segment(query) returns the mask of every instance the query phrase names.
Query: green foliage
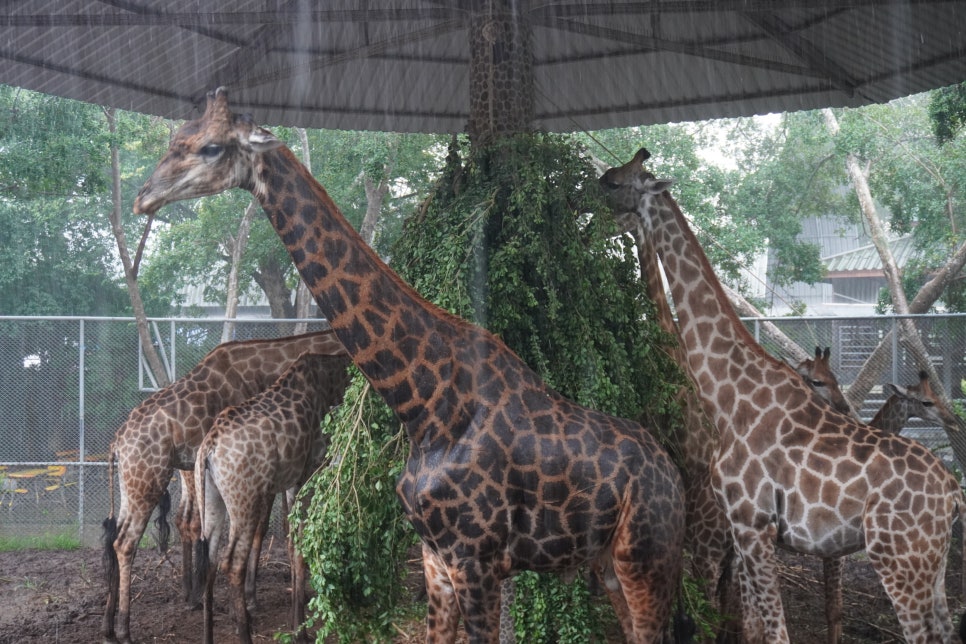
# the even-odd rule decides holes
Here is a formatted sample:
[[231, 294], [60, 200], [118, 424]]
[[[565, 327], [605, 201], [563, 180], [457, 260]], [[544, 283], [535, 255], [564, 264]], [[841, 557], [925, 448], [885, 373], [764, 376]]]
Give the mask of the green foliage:
[[582, 404], [634, 419], [663, 407], [668, 387], [656, 374], [667, 373], [662, 353], [654, 349], [665, 340], [656, 325], [643, 322], [651, 308], [637, 274], [636, 250], [626, 237], [616, 237], [609, 217], [592, 217], [589, 213], [609, 213], [598, 190], [596, 174], [572, 139], [536, 133], [508, 138], [485, 150], [477, 150], [466, 168], [450, 164], [435, 193], [417, 217], [411, 218], [393, 252], [394, 263], [402, 276], [427, 298], [495, 332], [555, 389]]
[[408, 442], [397, 421], [379, 397], [371, 392], [368, 382], [358, 372], [346, 394], [345, 401], [332, 416], [327, 416], [321, 428], [331, 436], [332, 465], [321, 470], [302, 488], [301, 497], [309, 500], [303, 516], [298, 503], [293, 509], [292, 521], [303, 526], [296, 543], [309, 565], [312, 584], [317, 592], [308, 605], [308, 622], [320, 624], [319, 639], [332, 636], [341, 642], [386, 641], [390, 639], [402, 589], [402, 565], [414, 540], [413, 532], [401, 512], [395, 493], [395, 483], [403, 464]]
[[939, 89], [931, 93], [928, 108], [929, 117], [933, 133], [939, 144], [944, 144], [954, 139], [966, 122], [966, 83], [959, 84]]
[[0, 160], [0, 193], [8, 197], [15, 196], [29, 199], [53, 196], [93, 195], [103, 192], [108, 186], [107, 164], [109, 150], [102, 137], [90, 134], [103, 131], [101, 108], [88, 104], [53, 97], [8, 86], [0, 86], [0, 146], [3, 150]]
[[[515, 577], [515, 600], [511, 608], [516, 641], [538, 644], [549, 644], [557, 642], [579, 642], [606, 641], [603, 625], [612, 615], [608, 613], [610, 606], [606, 600], [594, 600], [591, 596], [585, 578], [581, 577], [570, 583], [561, 583], [556, 577], [524, 571]], [[565, 605], [568, 610], [560, 610]]]

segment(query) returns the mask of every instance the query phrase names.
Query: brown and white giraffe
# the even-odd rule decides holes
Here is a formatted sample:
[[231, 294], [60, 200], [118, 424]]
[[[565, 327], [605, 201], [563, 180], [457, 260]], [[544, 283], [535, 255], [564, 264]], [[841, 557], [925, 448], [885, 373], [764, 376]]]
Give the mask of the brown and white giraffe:
[[493, 642], [498, 638], [500, 581], [519, 570], [566, 571], [588, 564], [600, 571], [629, 641], [650, 642], [662, 635], [679, 582], [684, 525], [682, 480], [668, 454], [649, 431], [637, 424], [576, 405], [553, 391], [498, 338], [424, 300], [375, 255], [348, 223], [322, 187], [278, 139], [247, 116], [232, 114], [223, 89], [210, 93], [205, 115], [182, 126], [135, 202], [135, 212], [150, 213], [173, 201], [213, 194], [238, 186], [253, 193], [262, 205], [318, 304], [357, 366], [402, 421], [410, 440], [410, 455], [397, 486], [398, 498], [421, 540], [428, 597], [427, 642], [453, 642], [461, 616], [471, 642]]
[[[297, 491], [325, 459], [329, 439], [320, 428], [321, 419], [329, 409], [341, 403], [348, 381], [349, 357], [304, 353], [267, 389], [239, 405], [228, 407], [220, 413], [198, 449], [194, 471], [194, 479], [203, 529], [199, 543], [198, 572], [203, 589], [204, 643], [213, 642], [213, 589], [220, 538], [228, 523], [229, 527], [221, 567], [227, 572], [231, 602], [239, 640], [251, 643], [250, 597], [246, 597], [246, 574], [256, 532], [270, 514], [275, 495], [286, 491], [291, 504]], [[301, 557], [290, 544], [291, 572], [293, 581], [292, 626], [299, 642], [306, 639], [302, 627], [306, 595], [304, 567]]]
[[[740, 626], [740, 602], [736, 601], [737, 590], [731, 571], [731, 555], [733, 551], [728, 522], [711, 484], [710, 464], [718, 442], [718, 432], [708, 419], [697, 398], [695, 388], [689, 383], [679, 387], [676, 395], [682, 414], [681, 429], [675, 439], [685, 474], [686, 526], [685, 548], [689, 555], [690, 574], [696, 579], [702, 580], [705, 597], [721, 616], [728, 616], [719, 633], [719, 638], [727, 638], [728, 632], [736, 636]], [[671, 308], [665, 292], [656, 252], [650, 239], [643, 235], [636, 213], [617, 213], [618, 228], [633, 235], [636, 244], [641, 275], [645, 282], [648, 296], [654, 304], [657, 321], [665, 332], [677, 338], [677, 342], [666, 347], [672, 359], [688, 374], [688, 365]]]
[[[677, 437], [686, 474], [685, 489], [687, 504], [687, 539], [686, 543], [692, 576], [702, 581], [706, 599], [723, 619], [716, 636], [717, 641], [740, 639], [741, 621], [740, 595], [732, 569], [733, 544], [728, 520], [718, 501], [711, 481], [710, 466], [718, 441], [718, 430], [711, 424], [700, 405], [693, 386], [684, 386], [677, 392], [681, 406], [683, 435]], [[621, 229], [632, 234], [636, 242], [641, 273], [646, 282], [649, 297], [654, 303], [658, 321], [664, 330], [678, 339], [678, 343], [669, 348], [673, 359], [688, 373], [688, 363], [664, 288], [657, 255], [652, 242], [644, 233], [639, 215], [635, 213], [617, 213], [617, 220]], [[815, 359], [807, 358], [796, 365], [796, 371], [815, 392], [843, 413], [854, 414], [830, 365], [830, 349], [815, 348]], [[835, 587], [827, 583], [827, 614], [841, 620], [841, 567], [838, 560], [827, 560], [825, 566], [833, 566], [826, 573], [838, 571], [838, 577], [829, 580], [839, 588], [837, 610], [833, 595], [828, 595]]]
[[686, 219], [666, 190], [670, 182], [657, 180], [643, 168], [644, 150], [626, 165], [606, 171], [600, 181], [620, 210], [638, 212], [665, 268], [690, 369], [705, 410], [719, 429], [721, 443], [712, 466], [712, 480], [733, 531], [743, 606], [743, 634], [749, 641], [788, 642], [775, 559], [775, 546], [823, 557], [839, 557], [864, 548], [895, 608], [907, 642], [947, 642], [954, 636], [946, 599], [944, 574], [953, 521], [964, 513], [964, 495], [955, 478], [934, 454], [917, 442], [868, 427], [835, 410], [819, 398], [790, 366], [766, 354], [738, 319]]
[[[119, 469], [120, 506], [115, 519], [112, 486], [111, 516], [105, 521], [104, 552], [108, 591], [101, 631], [106, 641], [130, 642], [131, 570], [134, 557], [148, 521], [159, 501], [167, 497], [167, 487], [174, 470], [193, 469], [196, 451], [218, 413], [227, 406], [239, 404], [272, 384], [298, 356], [307, 351], [332, 355], [347, 355], [334, 332], [329, 330], [284, 338], [230, 342], [219, 345], [205, 356], [193, 369], [170, 385], [154, 393], [133, 409], [116, 434], [111, 450]], [[178, 523], [183, 545], [183, 579], [186, 599], [191, 588], [192, 546], [200, 528], [190, 475], [183, 478], [182, 497]]]

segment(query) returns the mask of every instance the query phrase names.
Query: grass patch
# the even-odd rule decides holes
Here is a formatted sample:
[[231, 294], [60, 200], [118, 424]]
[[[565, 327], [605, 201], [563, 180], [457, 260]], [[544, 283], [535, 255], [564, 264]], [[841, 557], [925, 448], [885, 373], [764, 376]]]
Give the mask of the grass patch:
[[6, 552], [30, 549], [51, 550], [75, 550], [80, 548], [82, 544], [76, 534], [60, 533], [46, 533], [42, 535], [22, 536], [10, 536], [0, 535], [0, 552]]

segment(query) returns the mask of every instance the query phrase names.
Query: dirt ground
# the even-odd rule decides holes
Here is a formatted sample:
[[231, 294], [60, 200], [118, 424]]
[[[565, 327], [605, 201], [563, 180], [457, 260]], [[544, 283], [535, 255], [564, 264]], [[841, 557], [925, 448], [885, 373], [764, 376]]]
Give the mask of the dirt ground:
[[[56, 643], [99, 643], [104, 596], [99, 549], [86, 548], [73, 551], [25, 551], [0, 553], [0, 644], [33, 642]], [[189, 611], [180, 598], [180, 548], [172, 548], [164, 559], [154, 550], [141, 550], [136, 559], [132, 613], [132, 632], [138, 642], [190, 642], [200, 640], [201, 611]], [[859, 553], [846, 560], [844, 643], [901, 642], [898, 623], [866, 557]], [[786, 616], [792, 641], [798, 644], [822, 643], [825, 635], [820, 562], [814, 558], [783, 553], [781, 572]], [[288, 629], [289, 584], [287, 559], [282, 544], [276, 543], [263, 554], [258, 590], [259, 609], [254, 613], [255, 641], [274, 642], [273, 634]], [[227, 613], [225, 585], [220, 577], [216, 595], [215, 640], [234, 642], [232, 623]], [[957, 617], [962, 611], [958, 551], [947, 575], [951, 609]], [[400, 624], [399, 643], [421, 641], [422, 624]]]

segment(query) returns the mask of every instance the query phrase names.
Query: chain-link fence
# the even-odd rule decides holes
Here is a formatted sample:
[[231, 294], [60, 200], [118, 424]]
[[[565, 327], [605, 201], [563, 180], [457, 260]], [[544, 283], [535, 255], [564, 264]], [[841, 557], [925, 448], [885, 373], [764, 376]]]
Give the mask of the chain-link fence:
[[[107, 455], [111, 440], [130, 412], [156, 388], [142, 356], [138, 334], [133, 318], [72, 318], [0, 317], [0, 533], [21, 535], [77, 533], [85, 544], [97, 543], [101, 522], [109, 515], [109, 492], [107, 480]], [[226, 320], [189, 318], [151, 320], [154, 343], [172, 380], [185, 374], [222, 340]], [[233, 320], [229, 340], [278, 337], [328, 328], [325, 320]], [[175, 475], [169, 488], [174, 508], [180, 497], [180, 484]]]
[[[134, 319], [0, 317], [0, 530], [0, 534], [77, 533], [85, 543], [95, 543], [100, 533], [100, 523], [109, 513], [106, 458], [110, 442], [130, 411], [153, 390], [139, 347]], [[960, 383], [966, 376], [966, 315], [929, 315], [925, 316], [853, 318], [764, 318], [745, 321], [764, 347], [783, 358], [778, 346], [764, 330], [764, 322], [771, 322], [810, 355], [816, 346], [831, 348], [833, 369], [847, 392], [868, 362], [873, 362], [871, 383], [855, 406], [868, 421], [885, 400], [881, 383], [914, 384], [923, 368], [897, 330], [904, 322], [913, 324], [937, 377], [933, 384], [953, 400], [964, 398]], [[224, 319], [161, 319], [151, 322], [156, 342], [173, 380], [195, 366], [203, 356], [221, 342]], [[277, 337], [295, 334], [297, 321], [236, 320], [231, 339]], [[905, 433], [949, 454], [943, 429], [911, 421]], [[174, 505], [178, 502], [180, 486], [175, 477], [170, 488]], [[325, 321], [310, 320], [306, 331], [324, 329]]]

